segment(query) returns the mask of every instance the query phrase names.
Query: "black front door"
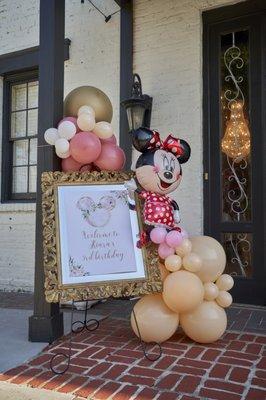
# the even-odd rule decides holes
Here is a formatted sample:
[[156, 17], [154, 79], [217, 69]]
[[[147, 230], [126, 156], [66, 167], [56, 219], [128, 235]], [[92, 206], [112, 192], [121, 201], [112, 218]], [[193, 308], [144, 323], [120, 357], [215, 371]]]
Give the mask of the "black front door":
[[223, 244], [227, 255], [226, 272], [235, 277], [235, 284], [232, 293], [235, 302], [255, 304], [265, 304], [266, 287], [265, 258], [265, 225], [266, 147], [266, 104], [265, 100], [266, 90], [266, 2], [253, 0], [232, 6], [216, 9], [203, 14], [203, 67], [204, 146], [204, 216], [205, 234], [215, 237]]

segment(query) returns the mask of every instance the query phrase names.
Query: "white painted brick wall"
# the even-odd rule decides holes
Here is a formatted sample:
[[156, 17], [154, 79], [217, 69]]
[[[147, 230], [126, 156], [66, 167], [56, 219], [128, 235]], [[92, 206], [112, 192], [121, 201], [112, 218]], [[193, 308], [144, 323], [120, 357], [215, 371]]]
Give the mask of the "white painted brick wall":
[[[202, 233], [202, 227], [202, 95], [202, 41], [201, 10], [235, 2], [230, 0], [134, 0], [134, 71], [139, 73], [142, 79], [144, 91], [153, 97], [152, 127], [158, 129], [164, 137], [170, 132], [187, 140], [192, 145], [192, 159], [183, 168], [183, 181], [175, 195], [181, 210], [182, 223], [190, 233]], [[88, 84], [101, 88], [111, 99], [114, 109], [113, 125], [118, 134], [119, 112], [119, 13], [106, 24], [101, 15], [86, 2], [83, 6], [79, 0], [66, 0], [66, 37], [71, 38], [70, 60], [66, 62], [65, 75], [65, 93], [78, 86]], [[35, 206], [30, 204], [0, 205], [0, 290], [33, 290], [34, 256]], [[39, 0], [0, 0], [0, 54], [6, 53], [38, 45], [39, 15]], [[113, 0], [96, 0], [97, 5], [107, 14], [116, 10], [117, 6]], [[2, 99], [0, 95], [0, 119], [2, 108]], [[0, 127], [0, 140], [2, 134]], [[0, 88], [2, 94], [2, 82]]]

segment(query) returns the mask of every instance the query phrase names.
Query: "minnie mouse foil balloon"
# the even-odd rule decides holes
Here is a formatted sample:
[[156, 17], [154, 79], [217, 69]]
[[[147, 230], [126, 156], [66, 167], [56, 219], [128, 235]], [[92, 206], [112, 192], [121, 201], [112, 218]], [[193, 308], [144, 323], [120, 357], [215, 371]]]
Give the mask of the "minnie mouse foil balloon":
[[190, 147], [186, 141], [174, 137], [170, 135], [163, 141], [161, 140], [158, 132], [145, 128], [140, 128], [132, 132], [133, 145], [141, 154], [136, 163], [136, 179], [139, 186], [136, 190], [140, 198], [144, 200], [143, 214], [144, 224], [154, 227], [160, 227], [165, 228], [169, 231], [175, 229], [179, 231], [178, 224], [180, 221], [178, 204], [167, 195], [172, 192], [179, 186], [182, 176], [182, 171], [181, 164], [187, 162], [190, 157]]

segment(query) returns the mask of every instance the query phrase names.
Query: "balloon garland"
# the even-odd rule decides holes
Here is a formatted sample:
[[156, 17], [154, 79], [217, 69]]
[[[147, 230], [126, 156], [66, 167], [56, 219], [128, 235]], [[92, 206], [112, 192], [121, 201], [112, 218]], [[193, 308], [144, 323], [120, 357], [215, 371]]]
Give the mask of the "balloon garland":
[[89, 171], [93, 169], [100, 170], [117, 171], [123, 169], [125, 161], [125, 155], [123, 151], [117, 144], [113, 129], [110, 123], [105, 121], [96, 122], [95, 117], [95, 110], [90, 106], [84, 105], [78, 108], [77, 117], [66, 117], [61, 120], [56, 128], [50, 128], [45, 131], [44, 136], [46, 142], [55, 147], [55, 151], [58, 157], [62, 159], [62, 170], [65, 172], [82, 171]]
[[[226, 329], [227, 319], [224, 309], [232, 304], [232, 297], [228, 292], [233, 286], [234, 282], [231, 276], [223, 273], [225, 268], [226, 258], [224, 250], [218, 241], [208, 236], [199, 236], [189, 238], [187, 232], [179, 225], [180, 221], [177, 204], [166, 195], [177, 188], [181, 180], [182, 174], [181, 164], [187, 162], [190, 156], [190, 148], [187, 142], [169, 135], [165, 142], [161, 141], [159, 133], [146, 128], [139, 128], [132, 133], [134, 147], [142, 153], [137, 161], [136, 168], [136, 182], [131, 182], [127, 188], [136, 192], [144, 203], [143, 208], [143, 218], [146, 228], [141, 234], [139, 245], [141, 247], [153, 242], [158, 248], [158, 254], [160, 258], [159, 266], [163, 283], [163, 293], [146, 295], [139, 300], [134, 307], [135, 313], [143, 340], [147, 342], [162, 342], [170, 338], [177, 329], [179, 322], [185, 333], [192, 339], [201, 343], [210, 343], [219, 339]], [[133, 316], [131, 316], [131, 325], [134, 332], [138, 336]]]
[[[128, 190], [137, 193], [143, 203], [143, 219], [146, 229], [140, 234], [139, 247], [145, 246], [151, 241], [157, 246], [160, 259], [159, 266], [163, 283], [163, 292], [144, 296], [133, 306], [143, 340], [147, 342], [163, 342], [173, 335], [180, 324], [187, 336], [200, 343], [210, 343], [219, 339], [226, 329], [227, 319], [224, 309], [232, 304], [232, 296], [228, 292], [234, 285], [233, 277], [224, 273], [226, 258], [224, 250], [218, 241], [207, 236], [188, 237], [187, 233], [180, 225], [179, 209], [177, 203], [167, 196], [179, 186], [182, 176], [182, 165], [190, 159], [190, 147], [186, 141], [169, 135], [165, 141], [161, 140], [158, 132], [145, 128], [140, 128], [132, 132], [133, 145], [141, 154], [136, 165], [136, 181], [127, 182]], [[125, 154], [117, 144], [113, 129], [109, 122], [101, 120], [100, 115], [111, 121], [112, 109], [110, 101], [105, 94], [96, 88], [84, 86], [73, 91], [66, 97], [65, 108], [71, 116], [67, 116], [61, 120], [56, 128], [52, 127], [46, 130], [44, 136], [46, 142], [55, 147], [55, 152], [62, 160], [62, 170], [65, 172], [99, 170], [121, 171], [125, 162]], [[138, 337], [138, 330], [131, 314], [131, 327]]]

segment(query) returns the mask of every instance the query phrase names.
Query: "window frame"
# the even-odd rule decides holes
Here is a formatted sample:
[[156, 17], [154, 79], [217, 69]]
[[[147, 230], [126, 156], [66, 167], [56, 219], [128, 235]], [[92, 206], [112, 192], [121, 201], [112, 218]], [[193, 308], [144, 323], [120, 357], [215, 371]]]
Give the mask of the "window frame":
[[[22, 202], [32, 203], [36, 202], [36, 193], [18, 193], [16, 194], [12, 193], [12, 187], [13, 149], [13, 142], [10, 138], [11, 134], [11, 111], [12, 89], [12, 84], [21, 84], [33, 81], [38, 80], [38, 69], [33, 70], [17, 72], [13, 74], [5, 74], [3, 78], [3, 104], [2, 127], [2, 166], [1, 199], [1, 203], [17, 203]], [[37, 134], [31, 137], [33, 138], [37, 138]]]

